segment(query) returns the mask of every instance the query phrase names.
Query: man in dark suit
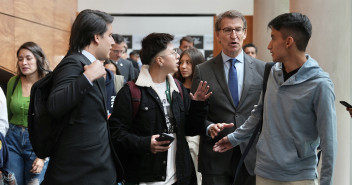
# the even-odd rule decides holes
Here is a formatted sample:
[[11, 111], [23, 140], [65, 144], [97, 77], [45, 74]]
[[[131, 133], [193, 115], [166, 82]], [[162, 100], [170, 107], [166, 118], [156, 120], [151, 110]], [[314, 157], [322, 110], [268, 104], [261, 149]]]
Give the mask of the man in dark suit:
[[121, 179], [123, 172], [121, 164], [111, 143], [107, 122], [106, 97], [106, 92], [104, 84], [104, 79], [105, 69], [101, 61], [108, 59], [110, 50], [114, 41], [112, 37], [112, 25], [113, 17], [103, 12], [92, 10], [83, 10], [77, 17], [72, 26], [68, 53], [55, 69], [53, 74], [51, 94], [48, 100], [48, 110], [57, 120], [57, 124], [64, 124], [63, 129], [52, 155], [42, 184], [47, 185], [71, 185], [102, 184], [114, 185]]
[[[233, 131], [242, 125], [249, 116], [254, 105], [258, 103], [262, 87], [265, 63], [244, 54], [242, 47], [243, 41], [246, 37], [246, 21], [243, 15], [239, 11], [231, 10], [223, 13], [218, 16], [215, 24], [215, 30], [217, 39], [222, 47], [222, 52], [214, 58], [204, 63], [197, 65], [195, 69], [192, 86], [192, 92], [194, 92], [199, 81], [207, 81], [213, 94], [209, 99], [209, 106], [207, 120], [202, 127], [200, 135], [199, 164], [199, 170], [202, 174], [202, 185], [228, 185], [232, 183], [237, 165], [241, 156], [245, 149], [246, 143], [227, 152], [223, 153], [217, 153], [212, 150], [213, 145], [220, 139]], [[246, 158], [245, 163], [242, 167], [236, 185], [255, 185], [254, 167], [256, 152], [254, 146]], [[216, 131], [221, 131], [218, 136]]]
[[124, 47], [124, 39], [122, 35], [117, 34], [113, 34], [112, 36], [115, 42], [112, 47], [111, 49], [110, 56], [110, 60], [112, 60], [118, 67], [121, 73], [124, 77], [124, 79], [126, 82], [132, 80], [136, 79], [135, 78], [134, 68], [131, 61], [123, 59], [122, 56], [125, 52], [127, 52]]
[[139, 66], [138, 61], [140, 61], [140, 59], [139, 52], [136, 50], [134, 50], [130, 52], [129, 55], [130, 57], [126, 59], [130, 61], [131, 61], [132, 64], [134, 68], [134, 73], [137, 80], [140, 70]]

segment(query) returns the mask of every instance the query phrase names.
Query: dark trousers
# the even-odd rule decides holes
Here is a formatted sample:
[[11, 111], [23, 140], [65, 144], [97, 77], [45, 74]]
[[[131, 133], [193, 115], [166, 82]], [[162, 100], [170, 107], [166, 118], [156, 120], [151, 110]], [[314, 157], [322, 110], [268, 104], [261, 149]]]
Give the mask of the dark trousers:
[[[236, 171], [239, 160], [242, 156], [240, 151], [239, 146], [238, 146], [234, 148], [232, 159], [228, 161], [232, 163], [233, 169], [229, 169], [230, 172], [226, 174], [218, 174], [220, 175], [214, 174], [203, 174], [202, 172], [202, 185], [232, 185], [232, 184], [234, 180], [235, 171]], [[256, 183], [255, 176], [252, 176], [248, 173], [246, 168], [244, 164], [243, 164], [238, 175], [235, 185], [255, 185]]]
[[[129, 183], [127, 182], [122, 185], [138, 185], [140, 183]], [[173, 183], [175, 184], [171, 184], [173, 185], [177, 185], [177, 182]]]
[[[217, 175], [203, 175], [202, 173], [202, 185], [232, 185], [234, 178], [233, 176]], [[245, 171], [241, 170], [238, 178], [235, 185], [256, 185], [255, 176], [250, 176], [246, 170]]]

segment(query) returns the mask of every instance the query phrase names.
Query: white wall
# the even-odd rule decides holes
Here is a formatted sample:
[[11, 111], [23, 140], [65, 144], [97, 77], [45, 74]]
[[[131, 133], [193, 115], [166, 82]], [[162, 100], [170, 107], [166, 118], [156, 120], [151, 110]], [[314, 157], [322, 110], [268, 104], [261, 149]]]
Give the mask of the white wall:
[[[253, 15], [253, 0], [223, 0], [219, 1], [209, 0], [179, 0], [175, 1], [167, 0], [149, 0], [151, 1], [142, 0], [78, 0], [78, 11], [85, 9], [97, 9], [108, 13], [121, 15], [119, 14], [203, 14], [212, 15], [205, 17], [201, 16], [157, 17], [146, 16], [144, 17], [134, 16], [115, 16], [115, 19], [113, 23], [113, 32], [124, 35], [134, 35], [133, 38], [139, 40], [148, 34], [154, 32], [163, 32], [175, 35], [175, 40], [174, 44], [176, 48], [179, 44], [176, 44], [181, 37], [187, 35], [203, 35], [207, 46], [213, 45], [213, 15], [215, 15], [230, 9], [235, 9], [240, 11], [245, 15]], [[137, 45], [139, 41], [132, 41]], [[213, 49], [213, 46], [210, 47], [204, 49]]]
[[[133, 49], [141, 49], [140, 42], [146, 35], [153, 32], [166, 33], [171, 34], [175, 36], [174, 43], [175, 48], [179, 46], [179, 41], [183, 36], [188, 35], [195, 35], [204, 36], [204, 49], [209, 50], [213, 49], [213, 16], [205, 17], [137, 17], [115, 16], [115, 19], [113, 23], [113, 32], [124, 35], [133, 35]], [[203, 53], [204, 55], [204, 50], [201, 50]]]
[[186, 14], [190, 13], [195, 14], [217, 14], [225, 11], [229, 9], [235, 9], [241, 11], [245, 15], [253, 15], [253, 0], [222, 0], [218, 1], [210, 0], [98, 0], [78, 0], [78, 11], [85, 9], [95, 9], [104, 11], [108, 13], [119, 14], [176, 14]]
[[205, 34], [213, 34], [213, 17], [133, 17], [119, 16], [115, 16], [113, 24], [113, 31], [122, 34], [140, 34], [156, 32], [163, 32], [173, 34], [185, 34], [185, 33], [202, 35]]

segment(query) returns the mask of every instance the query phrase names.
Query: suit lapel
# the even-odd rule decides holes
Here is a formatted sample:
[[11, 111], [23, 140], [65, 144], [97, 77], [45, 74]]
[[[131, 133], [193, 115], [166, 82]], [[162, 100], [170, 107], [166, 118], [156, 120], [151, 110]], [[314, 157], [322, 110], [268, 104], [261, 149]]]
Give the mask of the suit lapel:
[[215, 58], [214, 65], [214, 72], [218, 82], [221, 87], [223, 91], [226, 95], [227, 96], [229, 101], [234, 108], [236, 108], [233, 102], [232, 98], [228, 85], [225, 74], [224, 70], [224, 66], [221, 54], [220, 54]]
[[244, 55], [244, 70], [243, 87], [241, 97], [238, 107], [240, 107], [244, 100], [245, 100], [248, 93], [248, 91], [250, 87], [249, 82], [251, 82], [253, 79], [253, 72], [254, 74], [252, 63], [252, 59], [248, 56], [245, 53]]
[[76, 54], [79, 58], [79, 61], [84, 65], [82, 66], [87, 65], [91, 64], [91, 63], [88, 58], [84, 56], [84, 55], [80, 53], [76, 53]]
[[106, 99], [107, 99], [106, 94], [105, 81], [103, 77], [101, 79], [100, 77], [97, 81], [98, 87], [103, 96], [104, 107], [106, 111], [106, 106], [107, 108], [106, 103], [107, 102]]
[[[106, 108], [107, 108], [106, 104], [107, 100], [106, 102], [107, 97], [105, 85], [105, 81], [103, 77], [98, 79], [97, 78], [96, 83], [103, 97], [104, 107], [105, 111], [107, 111]], [[79, 53], [78, 54], [81, 58], [80, 60], [83, 65], [90, 65], [91, 63], [88, 58], [86, 58], [83, 54]]]

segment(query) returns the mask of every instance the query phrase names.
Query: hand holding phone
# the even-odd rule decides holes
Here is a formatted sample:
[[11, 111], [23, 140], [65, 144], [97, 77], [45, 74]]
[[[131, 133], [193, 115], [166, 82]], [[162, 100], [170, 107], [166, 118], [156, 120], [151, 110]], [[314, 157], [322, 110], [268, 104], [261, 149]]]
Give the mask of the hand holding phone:
[[155, 139], [158, 141], [170, 141], [170, 143], [162, 145], [160, 146], [168, 146], [173, 142], [174, 138], [174, 137], [165, 133], [163, 133], [157, 138]]
[[352, 108], [352, 105], [351, 105], [345, 101], [341, 101], [339, 102], [347, 108]]

